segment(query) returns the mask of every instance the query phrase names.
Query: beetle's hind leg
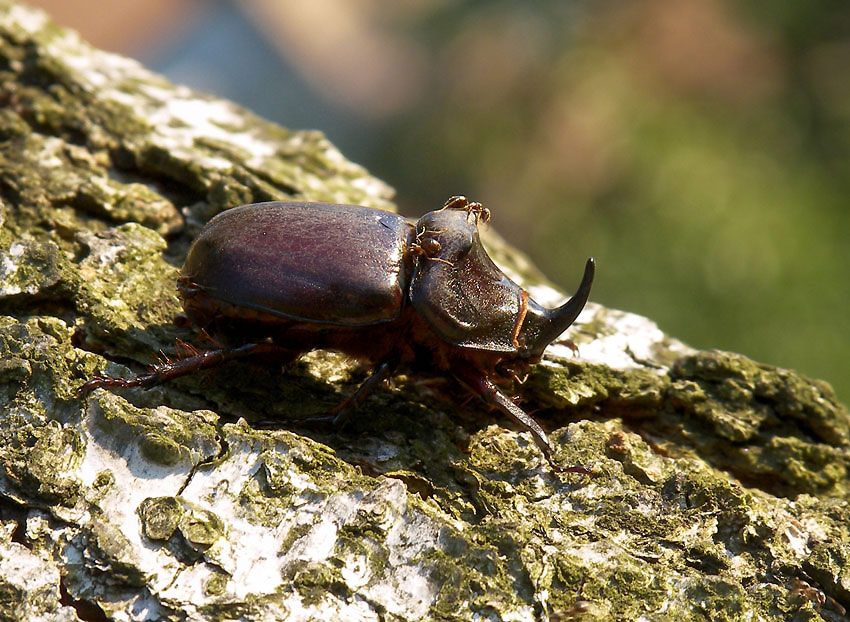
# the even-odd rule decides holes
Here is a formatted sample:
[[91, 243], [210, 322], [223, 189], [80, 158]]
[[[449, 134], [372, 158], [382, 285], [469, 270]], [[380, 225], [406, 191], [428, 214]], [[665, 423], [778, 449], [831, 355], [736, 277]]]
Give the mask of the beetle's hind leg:
[[254, 357], [272, 358], [283, 361], [292, 360], [298, 353], [270, 343], [251, 343], [232, 348], [219, 348], [195, 353], [189, 356], [173, 361], [167, 360], [151, 366], [148, 372], [127, 378], [118, 378], [98, 375], [82, 385], [77, 391], [79, 395], [84, 397], [97, 388], [115, 389], [137, 387], [146, 388], [206, 369], [216, 367], [232, 360]]

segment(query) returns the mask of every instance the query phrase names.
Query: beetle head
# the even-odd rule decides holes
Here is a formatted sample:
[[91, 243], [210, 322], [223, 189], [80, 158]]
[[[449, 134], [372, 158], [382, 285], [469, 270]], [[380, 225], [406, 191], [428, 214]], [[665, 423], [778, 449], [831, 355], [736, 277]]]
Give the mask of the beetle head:
[[493, 263], [480, 241], [477, 229], [479, 212], [465, 208], [466, 201], [456, 207], [450, 202], [443, 209], [427, 213], [416, 224], [414, 248], [416, 259], [408, 297], [417, 312], [440, 338], [457, 346], [512, 354], [519, 358], [535, 359], [540, 357], [548, 344], [557, 338], [575, 320], [587, 301], [594, 273], [594, 261], [588, 260], [582, 282], [575, 295], [561, 307], [548, 309], [533, 301], [521, 287], [512, 281]]

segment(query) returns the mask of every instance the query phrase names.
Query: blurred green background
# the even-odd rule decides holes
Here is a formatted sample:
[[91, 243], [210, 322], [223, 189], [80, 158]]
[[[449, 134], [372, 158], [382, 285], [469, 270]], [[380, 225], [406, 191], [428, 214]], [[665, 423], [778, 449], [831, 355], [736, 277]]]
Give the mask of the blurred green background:
[[105, 5], [58, 1], [40, 3], [61, 23], [75, 27], [97, 45], [135, 56], [173, 79], [234, 99], [291, 128], [320, 128], [350, 157], [396, 187], [402, 212], [414, 216], [439, 206], [451, 194], [465, 194], [491, 208], [494, 228], [530, 255], [552, 280], [569, 290], [577, 284], [585, 256], [596, 256], [599, 270], [592, 300], [653, 318], [665, 331], [696, 347], [728, 349], [830, 381], [844, 402], [850, 401], [850, 367], [846, 362], [850, 333], [850, 253], [848, 249], [850, 172], [850, 3], [845, 0], [659, 0], [579, 1], [361, 0], [207, 2], [194, 0]]

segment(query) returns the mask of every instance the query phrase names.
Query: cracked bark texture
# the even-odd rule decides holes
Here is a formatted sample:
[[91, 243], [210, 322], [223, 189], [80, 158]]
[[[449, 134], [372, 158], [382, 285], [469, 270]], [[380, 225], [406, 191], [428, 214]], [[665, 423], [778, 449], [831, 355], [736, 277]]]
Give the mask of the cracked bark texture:
[[[231, 104], [172, 85], [126, 59], [94, 50], [35, 10], [0, 2], [0, 563], [0, 617], [5, 620], [841, 620], [850, 606], [850, 528], [847, 473], [850, 451], [848, 416], [828, 385], [727, 352], [693, 350], [662, 333], [650, 320], [590, 304], [567, 336], [579, 345], [580, 357], [557, 342], [518, 392], [548, 430], [559, 463], [589, 465], [597, 477], [551, 475], [531, 439], [439, 379], [401, 376], [370, 398], [345, 430], [302, 430], [286, 421], [326, 411], [363, 378], [366, 370], [331, 353], [310, 353], [285, 371], [238, 365], [149, 390], [76, 397], [75, 388], [100, 370], [115, 375], [135, 373], [194, 334], [171, 323], [179, 309], [174, 281], [191, 239], [212, 215], [235, 204], [289, 198], [358, 203], [392, 210], [390, 188], [344, 158], [320, 133], [283, 130]], [[563, 299], [517, 254], [489, 236], [492, 255], [543, 304]]]

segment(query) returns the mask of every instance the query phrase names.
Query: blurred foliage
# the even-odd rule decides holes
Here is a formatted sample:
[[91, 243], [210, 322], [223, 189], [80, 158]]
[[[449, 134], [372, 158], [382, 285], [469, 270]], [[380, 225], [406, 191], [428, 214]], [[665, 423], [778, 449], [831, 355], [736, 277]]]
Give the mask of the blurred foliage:
[[596, 255], [599, 267], [593, 300], [650, 316], [665, 330], [697, 347], [729, 349], [831, 381], [845, 402], [850, 398], [850, 367], [846, 362], [850, 333], [850, 262], [848, 198], [850, 194], [850, 2], [697, 0], [570, 3], [556, 2], [443, 2], [408, 27], [431, 56], [424, 96], [385, 126], [367, 165], [398, 188], [402, 210], [413, 215], [431, 209], [450, 194], [465, 193], [493, 210], [493, 226], [528, 253], [553, 280], [568, 289], [576, 286], [585, 256]]

